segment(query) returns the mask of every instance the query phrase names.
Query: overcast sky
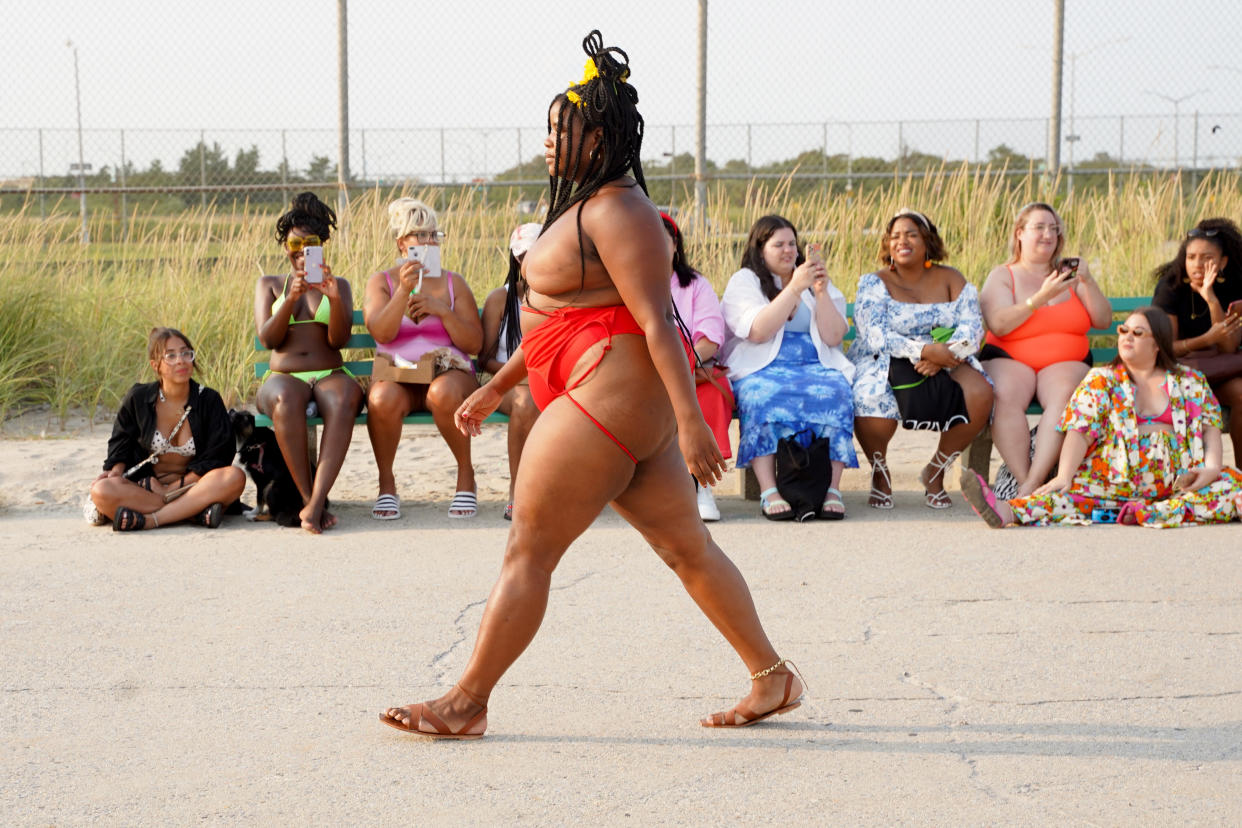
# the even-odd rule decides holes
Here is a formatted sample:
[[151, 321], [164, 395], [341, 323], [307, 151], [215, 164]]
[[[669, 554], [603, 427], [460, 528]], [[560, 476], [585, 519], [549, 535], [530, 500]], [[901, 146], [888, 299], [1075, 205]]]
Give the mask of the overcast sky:
[[[1, 0], [0, 52], [9, 71], [0, 89], [1, 128], [71, 128], [75, 123], [72, 40], [80, 53], [83, 125], [89, 130], [335, 130], [337, 111], [337, 3], [327, 0], [292, 3], [226, 0], [198, 3], [145, 0]], [[1038, 145], [1050, 106], [1052, 1], [949, 0], [945, 3], [712, 0], [709, 5], [708, 120], [711, 124], [1014, 118], [1012, 144]], [[522, 156], [534, 155], [548, 100], [582, 73], [581, 37], [593, 26], [628, 52], [653, 142], [670, 141], [657, 127], [694, 124], [697, 3], [692, 0], [411, 3], [355, 0], [349, 6], [350, 119], [352, 128], [411, 130], [430, 127], [523, 128]], [[1172, 104], [1146, 90], [1170, 97], [1188, 96], [1180, 112], [1242, 113], [1242, 60], [1238, 48], [1242, 3], [1222, 0], [1161, 1], [1067, 0], [1065, 50], [1077, 54], [1073, 101], [1077, 117], [1153, 114], [1148, 134], [1139, 119], [1119, 129], [1110, 119], [1085, 141], [1136, 154], [1141, 143], [1169, 156]], [[1200, 129], [1200, 153], [1242, 157], [1242, 121], [1225, 119], [1215, 133]], [[852, 153], [893, 156], [894, 130], [889, 126], [851, 135], [832, 129], [833, 150], [852, 137]], [[918, 149], [966, 155], [958, 129], [942, 140], [933, 127], [911, 127], [904, 139]], [[491, 172], [516, 159], [512, 136], [483, 140]], [[714, 155], [719, 161], [746, 155], [742, 132], [719, 130]], [[31, 163], [10, 136], [0, 142], [0, 174]], [[984, 128], [983, 151], [1003, 140], [1006, 126]], [[692, 133], [670, 133], [678, 152], [692, 150]], [[1180, 134], [1184, 156], [1192, 145], [1187, 119]], [[1070, 64], [1066, 61], [1065, 116], [1069, 116]], [[761, 155], [782, 154], [769, 135]], [[816, 142], [812, 130], [792, 143]]]

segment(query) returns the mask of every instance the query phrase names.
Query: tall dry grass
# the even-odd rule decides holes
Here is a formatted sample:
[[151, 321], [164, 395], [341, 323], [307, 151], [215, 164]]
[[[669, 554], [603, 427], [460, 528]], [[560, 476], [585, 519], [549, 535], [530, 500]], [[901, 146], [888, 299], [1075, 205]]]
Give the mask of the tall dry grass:
[[[136, 211], [128, 217], [126, 242], [80, 246], [73, 218], [42, 221], [28, 209], [0, 217], [0, 417], [43, 404], [61, 418], [72, 408], [114, 407], [131, 383], [152, 378], [144, 356], [146, 333], [157, 324], [183, 329], [201, 354], [201, 380], [219, 390], [231, 404], [250, 402], [255, 391], [252, 296], [259, 273], [285, 273], [285, 261], [273, 235], [275, 212], [242, 208], [193, 210], [174, 218]], [[903, 178], [845, 197], [821, 191], [794, 196], [790, 180], [752, 183], [741, 198], [729, 197], [722, 186], [709, 192], [704, 216], [707, 232], [693, 233], [698, 217], [682, 214], [690, 260], [720, 291], [737, 267], [746, 234], [755, 218], [770, 211], [784, 215], [799, 227], [804, 240], [831, 241], [830, 276], [851, 299], [860, 275], [875, 269], [879, 243], [877, 230], [900, 205], [919, 208], [939, 225], [951, 251], [950, 262], [978, 285], [993, 266], [1005, 260], [1012, 217], [1027, 200], [1053, 200], [1067, 221], [1067, 253], [1086, 257], [1108, 295], [1151, 295], [1151, 269], [1170, 256], [1181, 233], [1198, 219], [1215, 214], [1242, 219], [1242, 195], [1238, 173], [1217, 173], [1204, 178], [1192, 191], [1177, 177], [1112, 179], [1106, 188], [1078, 192], [1072, 200], [1049, 196], [1064, 189], [1033, 174], [1016, 178], [988, 168], [962, 168], [923, 178]], [[521, 220], [513, 204], [487, 207], [477, 192], [455, 193], [446, 204], [440, 191], [412, 192], [437, 208], [447, 237], [444, 264], [465, 276], [479, 300], [504, 277], [508, 233]], [[396, 252], [386, 230], [386, 203], [398, 193], [374, 190], [354, 198], [325, 254], [335, 273], [349, 279], [360, 306], [366, 276], [390, 264]], [[109, 217], [97, 215], [92, 232], [98, 237]]]

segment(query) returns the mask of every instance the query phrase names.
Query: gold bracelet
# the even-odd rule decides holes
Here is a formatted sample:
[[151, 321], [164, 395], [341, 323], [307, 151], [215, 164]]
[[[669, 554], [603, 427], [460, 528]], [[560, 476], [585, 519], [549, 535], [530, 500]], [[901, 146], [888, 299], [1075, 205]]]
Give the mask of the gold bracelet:
[[1033, 313], [1036, 309], [1036, 308], [1031, 297], [1029, 297], [1025, 300], [1025, 304], [1028, 310]]
[[782, 658], [778, 662], [771, 666], [754, 674], [750, 677], [753, 682], [772, 673], [787, 663], [786, 659]]

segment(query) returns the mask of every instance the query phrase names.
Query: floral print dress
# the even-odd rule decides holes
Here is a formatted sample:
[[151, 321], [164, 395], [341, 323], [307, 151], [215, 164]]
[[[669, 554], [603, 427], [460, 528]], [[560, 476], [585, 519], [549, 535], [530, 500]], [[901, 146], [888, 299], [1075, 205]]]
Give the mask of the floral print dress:
[[[933, 342], [931, 330], [938, 327], [955, 328], [954, 340], [967, 339], [977, 349], [984, 336], [983, 322], [976, 288], [967, 282], [954, 301], [924, 304], [900, 302], [893, 299], [877, 273], [869, 273], [860, 279], [854, 307], [854, 321], [857, 333], [848, 355], [856, 368], [853, 388], [855, 416], [900, 420], [901, 416], [889, 382], [889, 362], [892, 357], [919, 360], [924, 346]], [[971, 355], [965, 361], [987, 378], [977, 358]]]
[[1242, 472], [1226, 467], [1215, 482], [1191, 493], [1174, 492], [1173, 485], [1179, 474], [1203, 465], [1205, 458], [1204, 431], [1209, 427], [1222, 428], [1221, 410], [1203, 375], [1187, 368], [1168, 375], [1166, 383], [1172, 421], [1172, 430], [1140, 433], [1135, 412], [1135, 390], [1124, 366], [1093, 368], [1072, 395], [1058, 427], [1059, 431], [1077, 430], [1085, 434], [1090, 448], [1066, 491], [1008, 500], [1018, 524], [1045, 524], [1053, 523], [1090, 524], [1093, 509], [1135, 503], [1138, 524], [1162, 529], [1192, 523], [1228, 522], [1237, 518], [1242, 507]]

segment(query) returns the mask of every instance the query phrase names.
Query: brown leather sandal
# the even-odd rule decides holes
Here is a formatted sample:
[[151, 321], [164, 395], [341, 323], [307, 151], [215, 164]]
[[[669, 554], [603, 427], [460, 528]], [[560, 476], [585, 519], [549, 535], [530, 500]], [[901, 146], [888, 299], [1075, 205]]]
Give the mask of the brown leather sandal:
[[[379, 714], [380, 721], [389, 726], [405, 732], [437, 739], [470, 740], [481, 738], [486, 731], [474, 733], [467, 732], [487, 715], [487, 707], [483, 708], [456, 732], [451, 729], [423, 703], [419, 703], [394, 709], [408, 711], [410, 724], [406, 725], [398, 718], [390, 716], [387, 712]], [[424, 730], [418, 726], [424, 721], [434, 730]]]
[[787, 713], [801, 706], [802, 695], [791, 701], [790, 697], [794, 674], [791, 670], [787, 675], [783, 697], [781, 703], [777, 707], [762, 714], [757, 714], [740, 704], [727, 711], [714, 713], [707, 718], [700, 721], [701, 726], [713, 728], [732, 728], [749, 726], [775, 715]]

